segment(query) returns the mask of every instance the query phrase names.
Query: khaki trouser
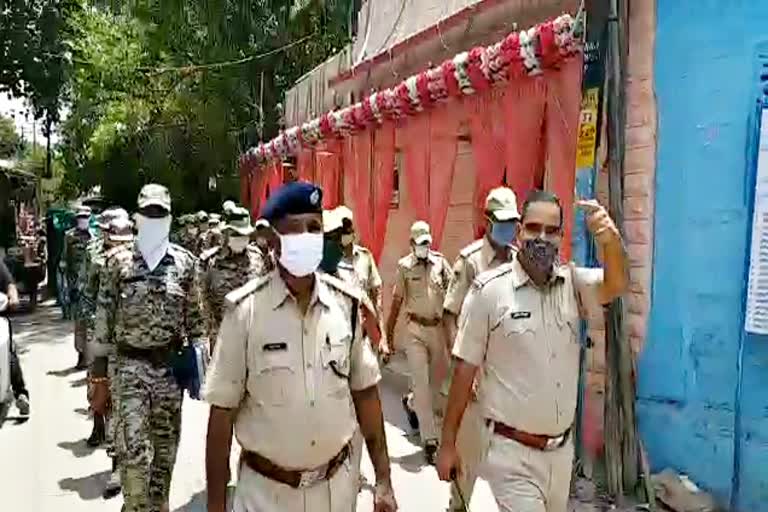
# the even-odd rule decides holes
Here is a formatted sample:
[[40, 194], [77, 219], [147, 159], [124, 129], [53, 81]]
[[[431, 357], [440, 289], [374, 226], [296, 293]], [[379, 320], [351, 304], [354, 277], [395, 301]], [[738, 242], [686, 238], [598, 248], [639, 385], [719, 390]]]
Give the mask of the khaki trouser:
[[440, 404], [435, 404], [440, 394], [442, 383], [433, 378], [434, 372], [440, 365], [447, 366], [447, 357], [441, 327], [425, 327], [410, 321], [408, 327], [409, 339], [405, 346], [405, 352], [408, 363], [413, 394], [413, 407], [419, 421], [419, 428], [422, 442], [439, 440], [439, 433], [435, 410], [439, 408]]
[[483, 465], [482, 474], [487, 480], [501, 512], [566, 512], [568, 503], [574, 450], [571, 439], [562, 447], [548, 452], [540, 451], [498, 435], [492, 435], [487, 457]]
[[[468, 405], [461, 422], [456, 441], [457, 450], [461, 461], [461, 471], [456, 483], [451, 485], [451, 494], [450, 511], [462, 511], [462, 495], [468, 507], [469, 506], [474, 487], [482, 461], [488, 446], [488, 431], [481, 413], [481, 408], [477, 402], [471, 401]], [[460, 496], [456, 488], [456, 484], [461, 492]]]
[[235, 491], [232, 512], [350, 512], [358, 489], [358, 481], [353, 475], [349, 457], [329, 481], [324, 481], [308, 488], [296, 489], [269, 479], [253, 471], [246, 464], [241, 464], [238, 481]]

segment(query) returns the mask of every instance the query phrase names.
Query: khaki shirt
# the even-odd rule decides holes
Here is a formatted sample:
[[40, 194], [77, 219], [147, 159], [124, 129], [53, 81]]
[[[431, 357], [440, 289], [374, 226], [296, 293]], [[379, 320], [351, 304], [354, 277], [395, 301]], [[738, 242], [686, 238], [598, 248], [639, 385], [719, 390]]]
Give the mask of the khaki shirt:
[[[358, 284], [370, 297], [373, 290], [382, 287], [382, 279], [372, 254], [367, 248], [358, 245], [354, 245], [351, 259], [345, 256], [339, 264], [339, 269], [346, 274], [348, 270], [352, 270]], [[379, 307], [380, 303], [375, 306]]]
[[[483, 272], [494, 269], [507, 261], [498, 258], [494, 249], [485, 237], [474, 242], [462, 250], [453, 267], [453, 274], [444, 303], [444, 309], [455, 315], [459, 315], [465, 298], [475, 278]], [[514, 253], [510, 252], [510, 257]]]
[[[205, 397], [210, 404], [218, 407], [236, 409], [235, 432], [238, 441], [244, 449], [258, 453], [285, 469], [309, 469], [325, 464], [349, 442], [358, 426], [350, 391], [366, 389], [377, 384], [381, 378], [378, 363], [370, 344], [363, 341], [359, 315], [352, 337], [351, 307], [360, 294], [353, 289], [342, 289], [344, 283], [337, 279], [332, 281], [318, 273], [308, 312], [303, 317], [295, 300], [277, 273], [271, 273], [227, 295], [229, 308], [222, 323], [205, 386]], [[349, 379], [338, 376], [333, 367]]]
[[443, 304], [451, 275], [450, 264], [442, 254], [431, 250], [425, 262], [420, 260], [412, 253], [401, 259], [398, 263], [394, 295], [403, 297], [405, 305], [404, 310], [406, 314], [412, 314], [427, 319], [438, 319], [442, 317]]
[[497, 421], [529, 433], [554, 436], [560, 435], [573, 424], [577, 399], [580, 345], [579, 338], [581, 311], [596, 305], [603, 274], [601, 269], [576, 268], [571, 265], [558, 268], [550, 285], [544, 290], [534, 286], [516, 259], [482, 275], [476, 280], [461, 315], [458, 334], [453, 353], [457, 357], [480, 368], [480, 396], [484, 417]]

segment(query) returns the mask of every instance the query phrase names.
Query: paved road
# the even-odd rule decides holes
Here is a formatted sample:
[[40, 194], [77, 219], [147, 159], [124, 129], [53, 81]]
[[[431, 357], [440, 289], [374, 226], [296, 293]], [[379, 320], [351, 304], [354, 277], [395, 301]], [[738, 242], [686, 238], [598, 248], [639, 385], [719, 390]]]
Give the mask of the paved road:
[[[109, 460], [102, 450], [92, 450], [84, 443], [91, 430], [85, 403], [85, 373], [73, 371], [74, 355], [71, 323], [61, 322], [58, 308], [42, 306], [36, 314], [14, 319], [17, 342], [20, 348], [22, 364], [31, 394], [32, 414], [30, 420], [20, 424], [14, 417], [15, 408], [0, 429], [0, 496], [3, 510], [17, 512], [90, 511], [119, 512], [122, 499], [102, 500], [101, 491], [108, 476]], [[395, 487], [401, 510], [405, 512], [445, 511], [448, 500], [448, 486], [438, 481], [434, 468], [423, 465], [421, 453], [407, 433], [405, 419], [399, 403], [398, 383], [393, 379], [385, 382], [382, 391]], [[189, 400], [184, 403], [182, 439], [174, 475], [171, 496], [171, 509], [175, 512], [205, 512], [204, 447], [207, 407], [202, 403]], [[481, 483], [472, 502], [472, 510], [494, 512], [496, 508], [486, 484]], [[358, 511], [372, 511], [370, 490], [364, 490], [359, 500]], [[372, 482], [373, 476], [370, 464], [366, 459], [364, 470]]]

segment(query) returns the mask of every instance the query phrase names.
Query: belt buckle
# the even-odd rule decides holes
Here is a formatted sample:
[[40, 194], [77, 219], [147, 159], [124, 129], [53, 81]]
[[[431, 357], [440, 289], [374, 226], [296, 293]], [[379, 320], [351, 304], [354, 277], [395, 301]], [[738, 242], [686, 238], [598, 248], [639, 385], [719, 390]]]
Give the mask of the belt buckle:
[[302, 472], [300, 480], [298, 487], [303, 488], [311, 487], [324, 479], [325, 475], [325, 468], [320, 468], [316, 469]]
[[543, 451], [552, 451], [560, 447], [561, 443], [563, 442], [564, 436], [561, 435], [555, 438], [550, 438], [548, 439]]

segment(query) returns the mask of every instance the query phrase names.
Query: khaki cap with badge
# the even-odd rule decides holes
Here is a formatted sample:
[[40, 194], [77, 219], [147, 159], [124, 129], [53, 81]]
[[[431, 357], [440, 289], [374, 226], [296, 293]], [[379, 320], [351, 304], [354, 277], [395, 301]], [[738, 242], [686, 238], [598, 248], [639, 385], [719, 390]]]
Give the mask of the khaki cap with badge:
[[431, 229], [428, 223], [424, 221], [417, 221], [412, 224], [410, 231], [410, 237], [413, 242], [418, 245], [432, 243]]
[[171, 198], [168, 189], [164, 186], [157, 184], [148, 184], [142, 188], [139, 194], [137, 203], [139, 210], [151, 206], [158, 206], [170, 212], [171, 210]]
[[493, 220], [500, 222], [519, 220], [521, 217], [518, 210], [517, 203], [517, 199], [514, 191], [507, 187], [499, 187], [490, 191], [486, 199], [486, 205], [485, 209], [488, 214], [493, 216]]

